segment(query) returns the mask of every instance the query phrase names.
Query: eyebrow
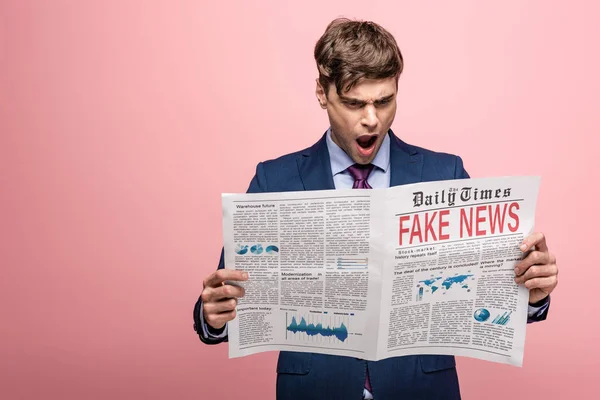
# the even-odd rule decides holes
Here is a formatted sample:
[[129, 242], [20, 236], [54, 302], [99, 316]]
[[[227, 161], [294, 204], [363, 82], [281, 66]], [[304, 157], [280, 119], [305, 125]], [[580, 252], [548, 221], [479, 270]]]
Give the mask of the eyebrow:
[[[339, 96], [342, 102], [354, 102], [362, 105], [367, 103], [366, 101], [354, 98], [348, 97], [341, 95]], [[375, 103], [379, 103], [388, 101], [394, 98], [394, 94], [392, 94], [378, 99], [373, 102]]]

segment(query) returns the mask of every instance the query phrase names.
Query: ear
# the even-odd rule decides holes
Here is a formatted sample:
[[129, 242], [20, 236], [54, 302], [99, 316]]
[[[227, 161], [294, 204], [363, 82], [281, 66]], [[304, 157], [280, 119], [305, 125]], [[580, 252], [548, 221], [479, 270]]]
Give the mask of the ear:
[[327, 97], [324, 89], [321, 84], [317, 77], [316, 82], [316, 89], [315, 93], [321, 107], [321, 108], [326, 109], [327, 107]]

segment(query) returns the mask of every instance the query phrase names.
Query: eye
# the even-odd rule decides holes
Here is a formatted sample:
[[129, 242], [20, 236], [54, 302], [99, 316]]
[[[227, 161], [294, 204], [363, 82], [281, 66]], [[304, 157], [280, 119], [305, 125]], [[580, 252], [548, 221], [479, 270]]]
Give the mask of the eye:
[[354, 101], [343, 102], [349, 108], [356, 109], [361, 107], [362, 105], [361, 103]]

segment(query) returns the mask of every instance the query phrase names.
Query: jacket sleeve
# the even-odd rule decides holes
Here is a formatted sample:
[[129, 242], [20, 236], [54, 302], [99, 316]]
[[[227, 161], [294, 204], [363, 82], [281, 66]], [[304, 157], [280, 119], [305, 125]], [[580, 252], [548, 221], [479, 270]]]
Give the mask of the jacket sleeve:
[[550, 303], [550, 295], [535, 304], [528, 304], [528, 316], [527, 323], [531, 323], [538, 322], [546, 320], [548, 314]]

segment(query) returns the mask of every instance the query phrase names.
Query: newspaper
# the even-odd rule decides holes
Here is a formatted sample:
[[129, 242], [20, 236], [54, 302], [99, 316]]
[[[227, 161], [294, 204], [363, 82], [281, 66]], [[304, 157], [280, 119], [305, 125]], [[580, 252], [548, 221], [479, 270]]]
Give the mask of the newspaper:
[[514, 268], [523, 255], [519, 249], [521, 242], [533, 229], [539, 182], [538, 177], [505, 177], [431, 182], [380, 189], [357, 189], [251, 194], [222, 194], [225, 267], [247, 271], [250, 279], [242, 284], [247, 294], [239, 299], [236, 318], [229, 322], [229, 357], [238, 357], [266, 351], [279, 350], [321, 353], [377, 360], [398, 356], [421, 354], [439, 354], [463, 356], [522, 366], [528, 306], [528, 289], [514, 283]]

